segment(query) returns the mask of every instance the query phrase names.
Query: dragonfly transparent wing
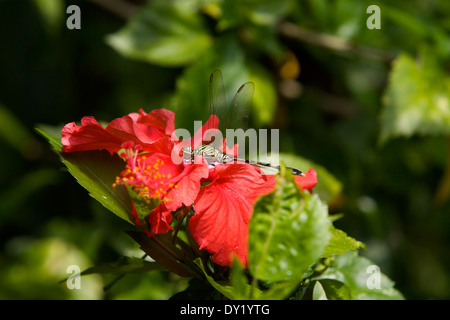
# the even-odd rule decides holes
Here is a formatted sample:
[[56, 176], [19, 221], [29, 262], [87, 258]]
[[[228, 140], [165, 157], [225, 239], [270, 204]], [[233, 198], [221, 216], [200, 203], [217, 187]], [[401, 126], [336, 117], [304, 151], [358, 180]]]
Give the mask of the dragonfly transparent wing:
[[215, 121], [212, 121], [208, 129], [218, 128], [221, 129], [220, 127], [222, 120], [226, 118], [227, 109], [225, 93], [222, 74], [220, 70], [216, 70], [211, 73], [209, 85], [210, 107], [210, 115], [216, 115], [219, 122]]
[[[218, 127], [223, 137], [226, 137], [226, 129], [237, 129], [241, 128], [245, 130], [248, 123], [249, 114], [252, 102], [254, 90], [254, 83], [248, 82], [241, 86], [235, 95], [230, 105], [226, 105], [225, 93], [222, 74], [219, 70], [215, 70], [211, 75], [210, 80], [210, 115], [216, 115], [219, 121]], [[235, 142], [235, 139], [233, 135], [233, 139], [226, 139], [228, 148], [232, 148]], [[212, 144], [217, 148], [222, 149], [221, 139]], [[211, 122], [209, 128], [217, 128], [217, 122]]]
[[245, 130], [248, 125], [249, 115], [253, 99], [254, 89], [254, 84], [251, 82], [247, 82], [240, 87], [234, 97], [229, 108], [227, 116], [225, 122], [224, 126], [228, 129], [236, 129], [241, 128]]
[[222, 74], [220, 70], [216, 70], [211, 74], [209, 87], [210, 99], [210, 115], [213, 114], [217, 116], [219, 120], [219, 125], [218, 127], [224, 135], [227, 129], [236, 129], [241, 128], [246, 129], [248, 122], [249, 114], [252, 102], [254, 90], [254, 84], [251, 82], [247, 82], [240, 87], [229, 106], [226, 104], [226, 100]]

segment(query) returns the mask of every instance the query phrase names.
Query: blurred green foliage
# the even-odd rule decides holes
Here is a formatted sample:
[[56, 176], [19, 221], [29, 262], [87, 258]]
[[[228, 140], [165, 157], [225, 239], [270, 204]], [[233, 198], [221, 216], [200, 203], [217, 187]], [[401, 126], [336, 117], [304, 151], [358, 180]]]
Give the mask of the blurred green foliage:
[[[120, 256], [140, 256], [141, 252], [129, 237], [122, 232], [128, 224], [108, 212], [87, 194], [61, 166], [57, 157], [33, 129], [40, 123], [59, 125], [93, 115], [99, 120], [107, 121], [139, 109], [167, 108], [176, 111], [176, 126], [193, 130], [192, 120], [206, 120], [208, 113], [208, 80], [212, 69], [222, 69], [229, 100], [241, 83], [251, 80], [256, 88], [250, 124], [256, 128], [280, 128], [280, 149], [287, 164], [304, 166], [313, 163], [320, 167], [318, 192], [328, 203], [331, 212], [344, 214], [334, 225], [368, 246], [361, 253], [380, 266], [406, 298], [450, 299], [450, 157], [449, 122], [450, 112], [448, 72], [450, 65], [450, 2], [443, 0], [396, 2], [389, 1], [269, 0], [222, 1], [216, 0], [163, 0], [78, 1], [81, 11], [81, 30], [68, 30], [65, 25], [67, 6], [75, 3], [61, 0], [2, 0], [0, 4], [0, 32], [2, 43], [0, 53], [0, 144], [2, 148], [0, 174], [0, 298], [166, 299], [187, 287], [187, 280], [162, 271], [128, 275], [118, 280], [117, 275], [91, 275], [84, 277], [82, 290], [68, 290], [63, 282], [68, 264], [77, 264], [84, 268], [116, 262]], [[381, 29], [368, 30], [366, 8], [374, 3], [381, 8]], [[332, 282], [320, 281], [323, 287], [334, 287]], [[320, 296], [320, 286], [311, 294]]]

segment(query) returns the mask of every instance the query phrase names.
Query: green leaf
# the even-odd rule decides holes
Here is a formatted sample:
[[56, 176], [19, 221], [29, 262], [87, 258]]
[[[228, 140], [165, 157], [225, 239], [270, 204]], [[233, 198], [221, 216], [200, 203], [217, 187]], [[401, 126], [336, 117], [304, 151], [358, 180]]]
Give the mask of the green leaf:
[[81, 272], [81, 275], [98, 274], [115, 274], [138, 273], [151, 271], [158, 270], [164, 270], [163, 266], [155, 262], [148, 261], [140, 258], [134, 257], [121, 257], [117, 263], [97, 266], [92, 267], [85, 270]]
[[[320, 281], [321, 286], [324, 291], [324, 293], [326, 296], [327, 300], [351, 300], [352, 298], [350, 290], [348, 286], [343, 283], [339, 281], [338, 281], [326, 279]], [[313, 294], [314, 296], [314, 291]]]
[[330, 223], [328, 219], [327, 206], [321, 202], [318, 196], [305, 193], [299, 191], [289, 172], [286, 177], [282, 170], [274, 192], [258, 200], [250, 223], [249, 242], [249, 267], [251, 274], [259, 280], [268, 281], [279, 281], [293, 279], [300, 279], [309, 266], [321, 256], [330, 238]]
[[319, 281], [316, 281], [316, 282], [313, 289], [313, 300], [328, 300], [327, 297], [327, 296], [323, 287]]
[[44, 138], [46, 138], [50, 144], [54, 149], [57, 153], [61, 152], [62, 145], [61, 140], [62, 135], [61, 132], [61, 128], [44, 125], [39, 125], [39, 128], [36, 128], [36, 131], [41, 134]]
[[[349, 252], [344, 255], [336, 255], [334, 264], [314, 280], [328, 280], [339, 281], [347, 286], [351, 294], [352, 299], [361, 300], [373, 299], [392, 300], [405, 299], [399, 291], [394, 288], [394, 282], [381, 272], [379, 267], [366, 258], [359, 256], [354, 252]], [[340, 294], [344, 294], [342, 290]], [[346, 292], [345, 296], [349, 296]]]
[[237, 300], [242, 299], [249, 299], [251, 294], [251, 287], [248, 282], [245, 272], [246, 271], [244, 267], [236, 257], [234, 256], [232, 266], [232, 271], [230, 279], [231, 279], [231, 284], [233, 288], [233, 299]]
[[[235, 299], [241, 297], [242, 292], [235, 293], [235, 288], [231, 285], [227, 283], [214, 281], [214, 278], [209, 275], [206, 271], [202, 261], [201, 258], [197, 258], [194, 262], [203, 272], [204, 275], [208, 281], [211, 285], [213, 287], [222, 294], [226, 297], [230, 299]], [[241, 284], [238, 285], [241, 286]]]
[[257, 25], [270, 26], [275, 26], [277, 22], [283, 18], [289, 11], [293, 3], [292, 0], [281, 0], [276, 2], [269, 0], [260, 0], [256, 1], [250, 0], [227, 0], [220, 3], [222, 14], [217, 27], [221, 30], [240, 26], [248, 24], [250, 22]]
[[140, 248], [152, 258], [171, 272], [183, 277], [190, 277], [195, 276], [201, 278], [201, 273], [191, 259], [192, 259], [187, 249], [179, 250], [171, 241], [171, 237], [167, 234], [159, 234], [149, 237], [145, 232], [127, 231], [125, 232], [136, 241], [140, 246]]
[[337, 229], [333, 226], [331, 226], [331, 238], [329, 243], [325, 249], [324, 254], [323, 252], [323, 257], [329, 257], [333, 255], [342, 254], [348, 251], [354, 251], [360, 248], [365, 248], [365, 245], [361, 242], [353, 238], [348, 236], [344, 231]]
[[266, 300], [282, 300], [288, 298], [294, 291], [299, 285], [299, 280], [297, 279], [293, 279], [291, 280], [290, 280], [279, 282], [274, 283], [268, 290], [262, 291], [260, 295], [257, 299]]
[[[155, 262], [147, 261], [143, 259], [134, 257], [121, 257], [116, 263], [112, 264], [108, 264], [90, 267], [81, 272], [79, 275], [82, 276], [93, 274], [119, 274], [136, 273], [147, 272], [157, 270], [164, 270], [164, 267], [159, 264]], [[60, 282], [66, 281], [68, 279], [65, 279]], [[74, 277], [75, 275], [70, 276]]]
[[112, 155], [105, 151], [84, 151], [69, 153], [61, 152], [60, 130], [55, 128], [51, 129], [48, 127], [41, 127], [38, 131], [48, 140], [70, 172], [84, 188], [88, 190], [90, 195], [99, 202], [106, 208], [121, 218], [129, 222], [132, 215], [131, 210], [131, 200], [125, 188], [122, 186], [113, 187], [116, 178], [125, 168], [124, 162], [117, 154]]
[[196, 258], [198, 259], [194, 260], [195, 264], [203, 271], [204, 275], [208, 281], [215, 289], [226, 297], [232, 300], [253, 299], [261, 299], [262, 291], [258, 288], [252, 288], [247, 282], [245, 274], [245, 270], [238, 260], [234, 258], [231, 278], [231, 282], [218, 281], [214, 280], [214, 278], [207, 273], [203, 264], [201, 258]]
[[252, 122], [257, 126], [262, 126], [272, 123], [277, 105], [277, 93], [275, 84], [270, 74], [259, 64], [251, 63], [248, 64], [249, 76], [249, 81], [253, 82], [255, 86], [255, 91], [253, 99], [253, 106], [251, 112]]
[[394, 62], [389, 79], [389, 84], [383, 98], [383, 108], [380, 119], [381, 129], [379, 140], [383, 143], [390, 139], [397, 137], [409, 137], [413, 135], [448, 135], [450, 131], [450, 78], [445, 74], [431, 50], [424, 49], [417, 60], [404, 53], [398, 56]]
[[202, 56], [211, 45], [211, 38], [206, 31], [203, 25], [202, 17], [198, 11], [198, 6], [191, 1], [171, 0], [156, 0], [150, 2], [147, 6], [143, 7], [139, 13], [121, 30], [107, 37], [107, 43], [126, 57], [145, 61], [163, 66], [181, 66], [189, 64]]
[[130, 222], [131, 212], [131, 199], [123, 186], [112, 187], [116, 178], [125, 168], [123, 160], [115, 154], [111, 155], [106, 151], [81, 151], [83, 152], [65, 153], [61, 153], [61, 158], [71, 173], [84, 188], [88, 190], [90, 195], [99, 202], [106, 208], [124, 220]]

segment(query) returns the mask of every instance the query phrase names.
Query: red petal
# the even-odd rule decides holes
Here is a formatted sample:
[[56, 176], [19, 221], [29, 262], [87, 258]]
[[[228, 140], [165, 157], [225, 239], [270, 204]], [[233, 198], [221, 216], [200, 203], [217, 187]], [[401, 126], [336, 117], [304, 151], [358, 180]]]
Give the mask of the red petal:
[[111, 152], [114, 152], [120, 150], [120, 146], [123, 141], [107, 132], [93, 117], [84, 117], [82, 120], [82, 126], [77, 126], [74, 122], [66, 124], [62, 130], [62, 139], [61, 139], [63, 146], [61, 151], [65, 152], [95, 150], [105, 149]]
[[152, 235], [163, 233], [166, 233], [174, 228], [169, 225], [172, 220], [171, 212], [167, 209], [163, 203], [162, 203], [152, 211], [147, 217], [150, 226], [151, 234]]
[[149, 113], [145, 113], [142, 109], [140, 110], [141, 114], [140, 117], [136, 120], [135, 129], [136, 137], [140, 140], [145, 143], [153, 143], [158, 137], [158, 136], [162, 137], [164, 135], [170, 137], [175, 129], [175, 125], [174, 122], [175, 118], [175, 114], [171, 111], [164, 109], [159, 109], [153, 110]]
[[62, 151], [67, 152], [105, 149], [112, 153], [120, 150], [122, 143], [129, 141], [142, 145], [146, 149], [151, 148], [151, 145], [163, 138], [165, 142], [154, 146], [158, 150], [162, 150], [171, 149], [164, 146], [169, 142], [174, 126], [174, 113], [168, 110], [163, 109], [155, 110], [148, 114], [141, 110], [141, 114], [133, 113], [114, 120], [105, 128], [98, 123], [94, 117], [84, 117], [81, 121], [81, 127], [72, 122], [66, 125], [62, 130]]
[[173, 218], [170, 211], [162, 204], [158, 206], [147, 215], [146, 218], [149, 224], [150, 228], [150, 233], [146, 228], [142, 227], [142, 223], [141, 220], [139, 220], [137, 212], [133, 203], [132, 204], [132, 215], [135, 219], [135, 225], [142, 228], [147, 234], [150, 237], [156, 234], [166, 233], [170, 230], [173, 230], [173, 227], [170, 226], [170, 222], [171, 222]]
[[209, 143], [211, 140], [212, 136], [216, 134], [218, 132], [217, 127], [218, 129], [218, 119], [216, 115], [210, 115], [209, 119], [207, 121], [202, 127], [201, 129], [197, 130], [197, 132], [195, 132], [194, 137], [192, 137], [190, 141], [192, 149], [198, 147], [204, 143]]
[[209, 174], [209, 166], [204, 162], [201, 164], [194, 164], [186, 165], [181, 173], [170, 181], [174, 184], [174, 187], [170, 188], [167, 192], [166, 198], [171, 199], [171, 201], [166, 203], [167, 208], [173, 211], [180, 207], [182, 204], [189, 206], [193, 204], [200, 190], [201, 184], [201, 180], [207, 178]]
[[213, 253], [212, 260], [219, 265], [226, 266], [231, 264], [233, 253], [241, 260], [246, 266], [247, 258], [248, 225], [253, 211], [253, 205], [257, 198], [272, 191], [276, 181], [274, 176], [262, 175], [255, 167], [246, 164], [218, 165], [214, 173], [215, 178], [212, 183], [202, 188], [195, 202], [194, 208], [197, 214], [191, 218], [189, 224], [192, 235], [201, 248]]
[[318, 181], [317, 179], [317, 175], [316, 171], [312, 168], [305, 173], [305, 176], [294, 176], [295, 181], [298, 186], [299, 186], [300, 190], [304, 191], [306, 190], [310, 192], [312, 192], [312, 190], [316, 185]]

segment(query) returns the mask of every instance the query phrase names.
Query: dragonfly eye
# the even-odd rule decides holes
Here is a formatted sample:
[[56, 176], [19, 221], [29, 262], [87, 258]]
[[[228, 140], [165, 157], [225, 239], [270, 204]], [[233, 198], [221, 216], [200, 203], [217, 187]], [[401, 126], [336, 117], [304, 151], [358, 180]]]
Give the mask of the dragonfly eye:
[[216, 138], [215, 136], [211, 136], [208, 140], [203, 140], [202, 143], [203, 145], [212, 143], [214, 142]]

